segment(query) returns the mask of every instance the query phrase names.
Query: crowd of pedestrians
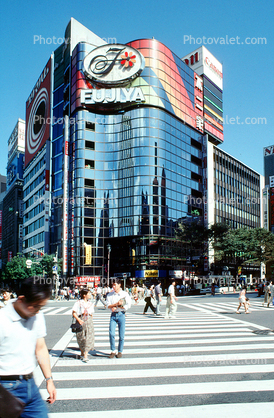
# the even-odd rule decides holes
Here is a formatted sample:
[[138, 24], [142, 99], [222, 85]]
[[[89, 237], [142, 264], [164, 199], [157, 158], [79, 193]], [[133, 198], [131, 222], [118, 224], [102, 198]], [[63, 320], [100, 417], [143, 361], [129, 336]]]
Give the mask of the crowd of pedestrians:
[[[24, 402], [24, 416], [30, 418], [47, 418], [46, 404], [42, 399], [33, 378], [33, 372], [37, 361], [45, 378], [49, 396], [47, 401], [52, 404], [56, 399], [56, 391], [51, 374], [51, 369], [48, 351], [45, 342], [46, 328], [43, 314], [39, 312], [46, 304], [51, 295], [50, 285], [36, 283], [36, 279], [31, 277], [23, 282], [18, 296], [7, 288], [2, 290], [2, 300], [0, 304], [0, 314], [0, 382], [2, 386]], [[155, 285], [148, 286], [135, 284], [130, 288], [123, 290], [121, 280], [117, 279], [112, 286], [97, 286], [93, 289], [83, 287], [70, 292], [68, 288], [63, 296], [76, 299], [72, 309], [72, 317], [79, 325], [81, 329], [75, 334], [80, 351], [80, 360], [87, 364], [89, 360], [88, 353], [94, 349], [95, 341], [93, 319], [94, 310], [99, 301], [110, 313], [109, 328], [108, 332], [110, 348], [109, 359], [122, 358], [123, 354], [126, 326], [126, 313], [133, 303], [138, 304], [140, 300], [145, 300], [143, 315], [150, 309], [155, 316], [162, 316], [166, 319], [176, 318], [178, 296], [181, 292], [173, 278], [167, 289], [163, 292], [161, 280]], [[274, 286], [271, 280], [262, 287], [264, 298], [262, 305], [269, 307], [273, 302]], [[245, 284], [240, 287], [238, 313], [243, 306], [245, 314], [249, 313], [250, 302], [247, 296], [247, 288]], [[161, 313], [161, 307], [164, 292], [166, 296], [165, 312]], [[119, 337], [117, 347], [115, 340], [117, 324]]]
[[[31, 418], [44, 418], [48, 417], [46, 406], [33, 379], [33, 372], [37, 361], [44, 375], [49, 396], [47, 401], [52, 404], [56, 399], [56, 392], [52, 377], [48, 350], [45, 343], [46, 328], [43, 314], [39, 312], [46, 304], [51, 294], [49, 285], [37, 283], [34, 278], [28, 278], [23, 283], [18, 297], [8, 288], [2, 290], [2, 300], [0, 304], [0, 314], [0, 384], [25, 403], [24, 416]], [[121, 358], [123, 354], [126, 326], [126, 313], [133, 303], [138, 304], [141, 300], [145, 301], [143, 315], [150, 309], [155, 316], [163, 315], [165, 319], [172, 319], [176, 317], [177, 305], [177, 296], [181, 294], [180, 289], [173, 278], [167, 289], [163, 292], [161, 280], [155, 285], [148, 286], [135, 284], [130, 288], [123, 290], [121, 280], [117, 279], [111, 288], [107, 286], [97, 286], [93, 289], [83, 287], [72, 291], [67, 287], [62, 295], [66, 299], [74, 298], [75, 302], [72, 308], [72, 315], [81, 327], [80, 331], [76, 333], [77, 342], [80, 350], [80, 360], [85, 363], [89, 362], [88, 353], [94, 349], [95, 341], [93, 319], [95, 308], [99, 302], [110, 312], [109, 329], [108, 333], [110, 348], [109, 359]], [[268, 307], [273, 304], [274, 288], [272, 281], [262, 285], [263, 305]], [[250, 302], [247, 296], [247, 289], [244, 284], [239, 291], [239, 304], [236, 313], [240, 313], [241, 307], [248, 315]], [[161, 306], [164, 293], [166, 297], [165, 312], [161, 313]], [[115, 336], [117, 325], [119, 336], [117, 350], [116, 347]]]

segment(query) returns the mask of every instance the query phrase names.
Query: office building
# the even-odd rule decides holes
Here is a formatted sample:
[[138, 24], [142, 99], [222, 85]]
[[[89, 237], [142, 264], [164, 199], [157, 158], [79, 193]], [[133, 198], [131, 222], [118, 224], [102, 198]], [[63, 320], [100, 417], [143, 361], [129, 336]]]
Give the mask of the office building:
[[[133, 278], [166, 277], [184, 269], [186, 261], [175, 233], [178, 223], [194, 214], [202, 219], [210, 216], [209, 208], [204, 206], [203, 198], [209, 191], [210, 181], [206, 155], [218, 154], [216, 145], [223, 143], [222, 65], [204, 46], [181, 59], [162, 43], [154, 39], [142, 39], [122, 44], [109, 44], [72, 18], [65, 31], [65, 42], [56, 49], [45, 66], [26, 103], [26, 144], [24, 186], [24, 252], [29, 253], [31, 246], [63, 258], [63, 275], [77, 277], [79, 281], [94, 281], [103, 276], [120, 275]], [[230, 220], [239, 226], [243, 219], [252, 227], [257, 221], [257, 211], [242, 219], [236, 212]], [[222, 219], [226, 212], [215, 206], [216, 219]], [[110, 255], [110, 272], [107, 268]]]
[[2, 221], [3, 225], [2, 232], [2, 255], [3, 265], [10, 261], [12, 257], [23, 251], [23, 175], [24, 163], [25, 141], [25, 121], [19, 118], [8, 141], [8, 158], [7, 162], [6, 193], [3, 199], [3, 206]]

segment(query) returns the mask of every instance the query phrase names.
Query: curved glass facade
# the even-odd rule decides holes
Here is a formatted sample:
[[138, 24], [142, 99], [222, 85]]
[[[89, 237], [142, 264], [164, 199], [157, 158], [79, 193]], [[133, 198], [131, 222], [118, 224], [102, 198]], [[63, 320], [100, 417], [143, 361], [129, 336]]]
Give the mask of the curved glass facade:
[[[105, 263], [104, 247], [107, 242], [115, 242], [116, 237], [120, 243], [128, 240], [129, 264], [126, 269], [131, 271], [134, 258], [137, 269], [142, 259], [152, 265], [165, 264], [168, 260], [168, 265], [172, 266], [173, 253], [166, 257], [170, 243], [174, 238], [174, 229], [179, 220], [186, 217], [189, 212], [188, 198], [194, 191], [201, 192], [201, 181], [193, 179], [193, 173], [202, 178], [202, 158], [201, 151], [191, 145], [191, 139], [201, 143], [201, 135], [162, 109], [152, 108], [138, 108], [116, 115], [100, 115], [84, 111], [77, 112], [76, 123], [71, 130], [71, 143], [75, 145], [75, 175], [73, 192], [74, 208], [74, 233], [77, 253], [83, 259], [81, 264], [84, 265], [84, 254], [82, 250], [84, 243], [92, 246], [93, 267], [85, 267], [85, 274], [101, 274], [101, 268]], [[161, 251], [157, 248], [163, 239]], [[144, 238], [149, 243], [143, 244]], [[87, 129], [91, 125], [94, 130]], [[147, 255], [147, 245], [150, 249]], [[193, 163], [193, 156], [197, 159]], [[178, 264], [176, 256], [174, 262]]]
[[[125, 45], [114, 45], [113, 48], [134, 48], [142, 54], [144, 66], [138, 77], [123, 85], [98, 86], [83, 73], [83, 61], [95, 46], [84, 42], [77, 43], [71, 55], [65, 44], [55, 51], [53, 78], [51, 175], [52, 181], [51, 227], [51, 253], [58, 251], [65, 260], [63, 264], [64, 274], [76, 276], [107, 276], [107, 243], [112, 246], [110, 275], [126, 272], [135, 278], [141, 270], [157, 270], [159, 276], [167, 277], [169, 269], [180, 268], [186, 263], [185, 255], [175, 237], [175, 229], [178, 223], [194, 212], [203, 215], [202, 205], [194, 208], [189, 196], [202, 197], [203, 172], [202, 141], [203, 132], [203, 94], [195, 72], [163, 44], [153, 39], [141, 39]], [[97, 101], [86, 104], [81, 96], [87, 91]], [[69, 119], [66, 137], [64, 123], [65, 114]], [[109, 99], [103, 100], [105, 94]]]

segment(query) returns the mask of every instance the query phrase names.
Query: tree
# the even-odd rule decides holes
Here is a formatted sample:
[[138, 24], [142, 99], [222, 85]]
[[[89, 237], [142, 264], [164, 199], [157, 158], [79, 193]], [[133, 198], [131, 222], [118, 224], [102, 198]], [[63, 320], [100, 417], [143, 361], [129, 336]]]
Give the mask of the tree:
[[53, 267], [55, 264], [54, 255], [51, 255], [45, 254], [41, 260], [40, 263], [43, 269], [44, 273], [47, 277], [52, 277], [53, 273], [52, 274]]
[[[31, 260], [32, 262], [31, 268], [28, 268], [26, 263], [27, 259], [24, 255], [18, 253], [17, 256], [15, 256], [7, 263], [4, 271], [2, 276], [3, 280], [7, 280], [10, 282], [14, 280], [23, 280], [28, 277], [33, 276], [43, 276], [52, 277], [53, 273], [52, 272], [53, 265], [55, 265], [54, 255], [45, 254], [41, 259], [32, 257], [28, 257], [28, 260]], [[60, 260], [58, 260], [58, 274], [61, 270], [60, 265]]]
[[274, 234], [268, 231], [263, 228], [254, 228], [256, 229], [250, 230], [248, 244], [249, 258], [248, 262], [259, 264], [263, 263], [266, 264], [274, 262]]
[[185, 219], [177, 225], [178, 227], [175, 233], [176, 238], [182, 242], [183, 255], [187, 258], [189, 256], [191, 266], [194, 261], [201, 261], [207, 251], [208, 245], [208, 240], [210, 235], [210, 231], [205, 227], [203, 222], [200, 217], [191, 217]]
[[12, 258], [6, 265], [5, 270], [3, 273], [3, 279], [6, 280], [10, 281], [15, 280], [23, 280], [29, 277], [29, 272], [26, 265], [26, 259], [23, 255], [19, 254], [16, 256], [12, 257]]
[[271, 263], [274, 259], [274, 235], [270, 232], [262, 228], [249, 229], [245, 228], [240, 228], [233, 231], [227, 224], [216, 224], [211, 226], [212, 234], [211, 242], [214, 252], [215, 260], [222, 263], [223, 265], [228, 264], [233, 265], [236, 275], [238, 271], [238, 267], [248, 264], [252, 264], [258, 266], [262, 263]]

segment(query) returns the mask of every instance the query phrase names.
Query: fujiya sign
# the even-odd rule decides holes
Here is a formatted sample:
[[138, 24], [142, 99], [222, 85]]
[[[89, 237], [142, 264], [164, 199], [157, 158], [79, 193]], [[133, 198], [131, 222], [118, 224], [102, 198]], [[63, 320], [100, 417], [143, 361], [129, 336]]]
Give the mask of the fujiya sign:
[[83, 104], [90, 105], [98, 103], [116, 103], [139, 102], [146, 102], [141, 88], [139, 86], [134, 88], [119, 88], [103, 89], [81, 90], [81, 103]]
[[95, 83], [102, 85], [114, 86], [115, 85], [123, 85], [130, 81], [132, 81], [140, 75], [145, 66], [145, 61], [143, 55], [138, 50], [126, 45], [114, 44], [97, 47], [85, 57], [83, 63], [83, 71], [86, 77]]

